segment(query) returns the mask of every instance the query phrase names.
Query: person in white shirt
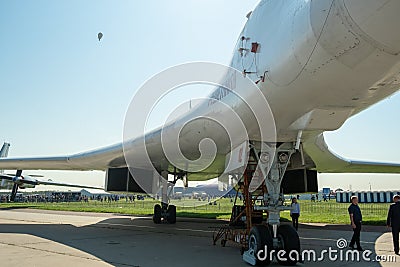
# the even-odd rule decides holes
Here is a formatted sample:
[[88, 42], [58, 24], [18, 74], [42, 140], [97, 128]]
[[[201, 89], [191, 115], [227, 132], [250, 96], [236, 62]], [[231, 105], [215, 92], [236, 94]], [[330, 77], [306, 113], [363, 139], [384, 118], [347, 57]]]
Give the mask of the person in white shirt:
[[290, 215], [292, 219], [293, 225], [293, 226], [297, 231], [298, 229], [298, 221], [300, 214], [300, 205], [297, 201], [297, 198], [293, 197], [292, 199]]

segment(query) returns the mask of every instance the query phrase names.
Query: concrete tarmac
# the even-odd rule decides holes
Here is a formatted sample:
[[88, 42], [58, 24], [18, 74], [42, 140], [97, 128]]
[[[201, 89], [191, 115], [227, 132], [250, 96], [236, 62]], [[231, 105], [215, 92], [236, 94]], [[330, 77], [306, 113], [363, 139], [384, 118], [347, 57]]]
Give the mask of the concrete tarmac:
[[[218, 266], [250, 266], [241, 260], [240, 248], [235, 244], [228, 242], [226, 247], [212, 246], [212, 235], [215, 227], [219, 227], [223, 225], [222, 221], [178, 218], [177, 225], [154, 225], [150, 217], [137, 217], [107, 214], [48, 211], [23, 209], [0, 210], [0, 266], [50, 266], [54, 267], [71, 266], [129, 266], [152, 267], [169, 266], [186, 267], [205, 266], [209, 267]], [[320, 266], [324, 265], [335, 266], [400, 266], [400, 257], [393, 254], [392, 249], [391, 235], [383, 227], [364, 227], [362, 234], [362, 247], [372, 253], [365, 260], [360, 253], [360, 261], [350, 258], [347, 262], [345, 255], [348, 248], [338, 249], [337, 240], [341, 238], [350, 239], [352, 234], [350, 226], [341, 226], [317, 224], [309, 225], [302, 224], [299, 231], [303, 250], [315, 250], [316, 256], [320, 261], [307, 260], [297, 266]], [[328, 252], [330, 247], [338, 252], [332, 252], [331, 259], [326, 252], [322, 260], [321, 253], [325, 248]], [[384, 256], [390, 256], [390, 262], [377, 262]], [[270, 266], [280, 266], [275, 260]]]

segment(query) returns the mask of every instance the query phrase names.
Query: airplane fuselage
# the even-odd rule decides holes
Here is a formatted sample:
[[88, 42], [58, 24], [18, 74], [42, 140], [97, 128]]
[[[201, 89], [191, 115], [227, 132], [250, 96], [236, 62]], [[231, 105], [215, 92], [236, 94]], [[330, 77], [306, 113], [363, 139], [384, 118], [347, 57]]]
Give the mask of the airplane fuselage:
[[[396, 25], [400, 25], [400, 19], [395, 11], [400, 9], [400, 2], [396, 1], [327, 0], [315, 1], [271, 1], [261, 1], [249, 17], [238, 39], [230, 66], [238, 70], [255, 82], [267, 100], [275, 120], [277, 142], [295, 142], [299, 132], [303, 132], [303, 141], [322, 132], [338, 129], [348, 118], [397, 91], [400, 84], [400, 38], [396, 33]], [[211, 138], [220, 148], [220, 154], [225, 155], [234, 147], [240, 144], [244, 139], [233, 143], [213, 125], [206, 118], [190, 124], [189, 130], [180, 133], [180, 141], [183, 154], [190, 158], [199, 157], [198, 144], [203, 138]], [[245, 103], [221, 87], [217, 87], [208, 100], [174, 123], [185, 123], [197, 116], [206, 116], [220, 112], [213, 104], [214, 100], [224, 102], [243, 118], [251, 140], [257, 140], [256, 121], [247, 118], [248, 112]], [[162, 153], [159, 130], [146, 136], [149, 140], [147, 148], [154, 162], [160, 162], [159, 158]], [[249, 93], [227, 74], [222, 83], [230, 85], [238, 94], [249, 99], [256, 96]], [[168, 143], [168, 129], [164, 138]], [[175, 136], [171, 133], [170, 140], [174, 140]]]
[[[365, 109], [397, 91], [400, 85], [400, 37], [396, 28], [400, 21], [397, 12], [400, 6], [399, 1], [347, 1], [339, 0], [309, 1], [300, 0], [296, 1], [262, 1], [251, 15], [239, 38], [232, 60], [231, 66], [241, 71], [251, 72], [248, 76], [255, 81], [261, 80], [258, 84], [267, 99], [276, 119], [277, 137], [278, 141], [295, 141], [298, 130], [307, 131], [326, 131], [338, 129], [349, 117]], [[259, 43], [259, 51], [255, 53], [250, 52], [240, 53], [240, 48], [251, 49], [251, 43]]]

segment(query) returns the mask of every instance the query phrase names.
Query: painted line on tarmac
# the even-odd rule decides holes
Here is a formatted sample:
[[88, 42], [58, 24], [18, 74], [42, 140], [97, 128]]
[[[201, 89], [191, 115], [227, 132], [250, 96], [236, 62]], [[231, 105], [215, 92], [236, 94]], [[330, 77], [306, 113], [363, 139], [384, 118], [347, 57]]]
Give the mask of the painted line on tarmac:
[[182, 228], [173, 228], [176, 230], [183, 231], [187, 231], [200, 232], [209, 233], [213, 233], [213, 231], [207, 230], [194, 229]]
[[[109, 223], [100, 222], [96, 223], [85, 223], [85, 225], [90, 226], [101, 225], [118, 226], [133, 227], [137, 228], [158, 229], [162, 229], [159, 227], [154, 226], [136, 225], [121, 224], [115, 223]], [[61, 224], [61, 222], [49, 221], [41, 221], [29, 219], [15, 219], [1, 218], [1, 220], [3, 220], [15, 222], [26, 222], [30, 223], [47, 224]], [[213, 231], [207, 230], [194, 229], [186, 228], [170, 228], [170, 230], [183, 231], [198, 232], [209, 233], [213, 233]], [[73, 224], [75, 223], [69, 222], [66, 224]]]
[[120, 224], [116, 223], [105, 223], [102, 222], [98, 223], [94, 225], [91, 226], [99, 225], [103, 225], [118, 226], [123, 226], [130, 227], [143, 228], [153, 229], [157, 228], [153, 226], [149, 226], [135, 225]]
[[[337, 242], [337, 239], [323, 238], [318, 238], [304, 237], [300, 237], [300, 239], [307, 240], [323, 241], [330, 241]], [[375, 242], [367, 241], [361, 241], [361, 243], [374, 244], [375, 244]]]
[[[167, 230], [169, 229], [152, 226], [136, 225], [132, 225], [113, 223], [106, 223], [100, 222], [102, 223], [97, 223], [97, 225], [102, 225], [119, 226], [130, 227], [141, 228], [154, 229]], [[194, 229], [186, 228], [170, 228], [169, 230], [185, 231], [198, 232], [209, 233], [213, 233], [213, 231], [207, 230]]]

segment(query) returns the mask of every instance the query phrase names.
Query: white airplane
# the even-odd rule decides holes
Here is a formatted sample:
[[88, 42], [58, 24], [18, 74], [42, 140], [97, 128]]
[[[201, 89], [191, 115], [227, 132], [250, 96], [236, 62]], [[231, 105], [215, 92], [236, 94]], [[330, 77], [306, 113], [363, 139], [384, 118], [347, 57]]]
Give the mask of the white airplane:
[[[38, 185], [43, 185], [62, 186], [84, 188], [101, 189], [103, 188], [81, 185], [70, 184], [64, 183], [54, 182], [50, 180], [50, 179], [46, 181], [37, 179], [37, 177], [44, 177], [40, 175], [22, 175], [22, 170], [18, 170], [15, 175], [9, 174], [5, 174], [3, 170], [0, 170], [0, 179], [1, 181], [0, 188], [5, 188], [7, 189], [12, 188], [10, 199], [12, 201], [14, 201], [18, 191], [18, 189], [33, 188]], [[2, 147], [0, 151], [0, 158], [6, 158], [8, 155], [10, 144], [5, 142]]]
[[[78, 154], [56, 157], [28, 158], [8, 158], [0, 160], [0, 169], [106, 170], [106, 191], [138, 191], [147, 178], [154, 182], [154, 174], [147, 174], [143, 164], [143, 146], [153, 166], [161, 176], [168, 180], [168, 174], [174, 174], [174, 179], [203, 180], [221, 175], [226, 168], [225, 159], [235, 155], [242, 159], [256, 158], [268, 191], [264, 196], [264, 206], [259, 208], [268, 211], [267, 226], [254, 226], [248, 235], [249, 246], [242, 259], [251, 264], [268, 264], [269, 260], [260, 261], [256, 256], [259, 250], [269, 243], [276, 249], [300, 250], [300, 242], [297, 233], [279, 224], [280, 212], [284, 209], [282, 192], [308, 192], [317, 190], [317, 173], [400, 173], [400, 164], [349, 160], [332, 153], [324, 141], [323, 132], [339, 129], [347, 119], [396, 92], [400, 86], [400, 34], [398, 28], [400, 24], [400, 0], [295, 0], [291, 1], [262, 0], [247, 17], [247, 22], [239, 37], [230, 66], [239, 72], [228, 72], [220, 84], [231, 86], [229, 90], [219, 85], [209, 98], [163, 128], [154, 130], [112, 146]], [[176, 129], [184, 128], [179, 134], [179, 143], [182, 154], [189, 159], [196, 159], [200, 156], [199, 141], [210, 137], [216, 145], [216, 157], [212, 157], [212, 164], [198, 171], [189, 171], [183, 167], [182, 157], [178, 154], [166, 156], [163, 145], [173, 141]], [[246, 138], [240, 134], [231, 142], [223, 129], [206, 118], [218, 113], [219, 119], [228, 118], [217, 103], [223, 103], [241, 118], [247, 134]], [[269, 105], [252, 107], [266, 112], [271, 109], [276, 131], [273, 138], [261, 138], [262, 129], [257, 129], [259, 122], [246, 104], [257, 103], [261, 93]], [[175, 207], [168, 204], [167, 191], [169, 184], [164, 182], [162, 188], [162, 205], [155, 205], [154, 223], [160, 223], [162, 218], [170, 222], [175, 223]], [[241, 125], [229, 122], [230, 133], [241, 132]], [[246, 78], [257, 84], [258, 91], [247, 88]], [[135, 183], [137, 176], [146, 178], [139, 183]], [[137, 121], [148, 114], [136, 114]], [[285, 264], [296, 264], [296, 259]]]

